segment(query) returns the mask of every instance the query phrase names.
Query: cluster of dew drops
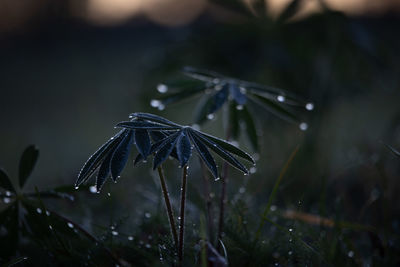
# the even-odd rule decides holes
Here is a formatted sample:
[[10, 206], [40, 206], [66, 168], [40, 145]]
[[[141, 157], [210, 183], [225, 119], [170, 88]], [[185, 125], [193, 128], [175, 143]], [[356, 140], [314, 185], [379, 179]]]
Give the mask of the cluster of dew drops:
[[[152, 99], [150, 102], [150, 105], [155, 108], [156, 108], [161, 111], [165, 109], [165, 105], [161, 101], [156, 99]], [[164, 84], [159, 84], [157, 87], [157, 91], [162, 94], [164, 94], [168, 92], [168, 86]], [[314, 104], [310, 102], [309, 102], [305, 104], [304, 108], [309, 111], [312, 111], [314, 108]], [[305, 131], [308, 129], [308, 124], [305, 122], [301, 122], [299, 125], [300, 130]], [[277, 101], [282, 103], [286, 101], [286, 99], [284, 95], [279, 95], [276, 97]], [[211, 113], [207, 115], [207, 120], [211, 120], [215, 119], [215, 114]], [[236, 108], [237, 110], [241, 110], [243, 109], [243, 105], [237, 105]], [[240, 87], [240, 91], [244, 94], [246, 93], [246, 89], [242, 87]], [[222, 87], [217, 84], [215, 87], [216, 89], [217, 90]], [[219, 83], [219, 79], [215, 79], [214, 83]]]

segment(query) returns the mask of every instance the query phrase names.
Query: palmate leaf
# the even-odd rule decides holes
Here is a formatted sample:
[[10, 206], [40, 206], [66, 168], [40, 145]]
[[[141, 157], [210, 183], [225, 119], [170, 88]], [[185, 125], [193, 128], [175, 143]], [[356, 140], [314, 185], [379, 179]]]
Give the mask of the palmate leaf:
[[39, 150], [33, 145], [31, 145], [26, 148], [23, 153], [20, 160], [19, 169], [19, 184], [21, 188], [24, 186], [35, 165], [39, 155]]
[[8, 176], [4, 170], [0, 168], [0, 187], [4, 189], [15, 193], [16, 192]]
[[249, 140], [251, 144], [254, 151], [257, 151], [258, 149], [258, 139], [256, 126], [252, 116], [247, 107], [244, 106], [240, 113], [241, 121], [243, 121], [245, 123], [246, 127], [246, 132]]
[[179, 127], [174, 126], [164, 125], [157, 123], [152, 123], [141, 121], [125, 121], [117, 124], [115, 127], [124, 128], [148, 130], [168, 130], [179, 129]]
[[214, 113], [219, 110], [228, 99], [229, 91], [229, 85], [227, 84], [222, 87], [222, 88], [214, 94], [212, 104], [208, 112], [210, 114]]
[[[218, 170], [215, 161], [208, 148], [212, 150], [224, 160], [237, 169], [247, 174], [248, 172], [247, 168], [234, 157], [237, 156], [253, 163], [254, 165], [254, 160], [250, 155], [229, 143], [223, 140], [201, 132], [194, 129], [188, 126], [184, 126], [174, 123], [173, 124], [180, 127], [179, 131], [174, 130], [168, 131], [150, 131], [150, 134], [154, 142], [150, 151], [150, 153], [155, 153], [153, 167], [154, 169], [161, 165], [170, 155], [176, 157], [182, 167], [186, 164], [191, 156], [193, 146], [200, 157], [204, 162], [215, 178], [218, 178]], [[153, 115], [150, 116], [146, 113], [134, 113], [132, 117], [134, 119], [144, 119], [146, 117], [153, 122], [160, 122], [165, 120], [171, 125], [171, 122], [159, 116]], [[135, 160], [135, 164], [144, 159], [139, 154]], [[172, 154], [176, 151], [176, 155]]]
[[[130, 151], [131, 151], [132, 146], [133, 142], [133, 135], [135, 135], [135, 139], [137, 143], [137, 141], [136, 137], [139, 131], [134, 131], [130, 130], [121, 142], [113, 153], [113, 155], [111, 161], [111, 174], [114, 181], [116, 181], [119, 177], [128, 160]], [[148, 142], [148, 146], [150, 147], [150, 139]], [[148, 136], [147, 131], [145, 131], [147, 136]], [[143, 152], [147, 152], [147, 147], [145, 151]], [[137, 146], [139, 150], [139, 146], [137, 145]]]
[[170, 126], [178, 129], [182, 126], [162, 117], [152, 114], [148, 113], [138, 112], [136, 113], [132, 113], [130, 116], [130, 118], [135, 118], [150, 121], [150, 122], [162, 124]]
[[140, 154], [145, 158], [149, 155], [151, 147], [151, 143], [149, 134], [147, 130], [137, 129], [135, 132], [134, 137], [136, 145]]

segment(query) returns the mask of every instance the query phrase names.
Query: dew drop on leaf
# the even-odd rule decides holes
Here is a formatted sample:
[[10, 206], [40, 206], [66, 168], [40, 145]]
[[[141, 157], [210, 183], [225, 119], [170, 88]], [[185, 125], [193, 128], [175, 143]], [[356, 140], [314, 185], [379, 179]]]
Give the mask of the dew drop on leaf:
[[348, 257], [352, 258], [354, 256], [354, 252], [353, 251], [349, 251], [347, 255], [348, 255]]
[[293, 229], [291, 228], [288, 229], [289, 232], [293, 232]]
[[80, 188], [77, 186], [75, 186], [75, 190], [78, 190]]
[[220, 81], [220, 79], [216, 78], [214, 78], [213, 81], [214, 84], [218, 84]]
[[210, 120], [214, 119], [215, 117], [215, 115], [211, 113], [207, 115], [207, 119]]
[[219, 181], [220, 179], [220, 177], [218, 177], [213, 180], [215, 181]]
[[9, 197], [10, 196], [13, 194], [9, 191], [5, 191], [5, 195]]
[[111, 231], [111, 233], [113, 236], [117, 236], [119, 233], [116, 231]]
[[292, 250], [291, 252], [290, 250], [288, 253], [289, 256], [293, 254]]
[[151, 106], [156, 108], [157, 107], [161, 104], [161, 101], [154, 99], [153, 98], [150, 102], [150, 104]]
[[200, 130], [200, 125], [196, 124], [194, 124], [190, 127], [193, 128], [195, 130]]
[[306, 109], [310, 111], [314, 109], [314, 104], [312, 103], [307, 103], [305, 106]]
[[5, 197], [4, 199], [3, 197], [3, 201], [6, 205], [7, 204], [11, 202], [11, 199], [7, 197]]
[[149, 249], [150, 247], [151, 249], [151, 245], [147, 243], [145, 246], [145, 247]]
[[168, 90], [168, 86], [164, 84], [159, 84], [157, 87], [157, 91], [160, 93], [166, 93]]
[[272, 211], [276, 211], [277, 210], [277, 206], [275, 205], [271, 205], [270, 210]]
[[42, 210], [39, 208], [37, 208], [36, 211], [39, 215], [40, 214], [42, 213]]
[[97, 190], [96, 186], [91, 186], [90, 185], [89, 190], [91, 193], [96, 193], [97, 191]]
[[247, 89], [243, 87], [240, 87], [239, 89], [242, 94], [246, 94], [247, 93]]
[[107, 194], [110, 198], [111, 194], [109, 191]]
[[285, 101], [285, 97], [283, 95], [279, 95], [278, 94], [277, 99], [279, 102], [284, 102]]
[[243, 105], [237, 105], [236, 108], [238, 110], [243, 110]]
[[72, 229], [74, 228], [74, 225], [70, 222], [69, 223], [68, 221], [67, 226]]
[[157, 109], [161, 111], [165, 109], [165, 105], [161, 104], [159, 104], [157, 108], [159, 108]]
[[144, 214], [146, 218], [151, 218], [151, 214], [148, 212], [147, 212]]
[[52, 230], [53, 230], [53, 229], [52, 225], [49, 225], [49, 229]]
[[300, 123], [299, 126], [300, 130], [305, 131], [308, 129], [308, 124], [304, 122]]
[[46, 212], [45, 212], [47, 216], [50, 216], [50, 212], [46, 210]]
[[134, 239], [134, 237], [132, 236], [128, 236], [128, 240], [131, 241], [135, 240]]
[[245, 193], [246, 190], [245, 187], [240, 187], [239, 190], [240, 195], [241, 194]]
[[250, 173], [253, 174], [257, 172], [257, 168], [255, 167], [251, 167], [249, 170]]

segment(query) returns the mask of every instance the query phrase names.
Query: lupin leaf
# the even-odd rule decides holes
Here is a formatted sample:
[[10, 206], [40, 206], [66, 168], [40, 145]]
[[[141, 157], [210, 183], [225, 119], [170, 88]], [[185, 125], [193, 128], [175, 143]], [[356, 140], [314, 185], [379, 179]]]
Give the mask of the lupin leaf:
[[188, 161], [191, 156], [192, 152], [192, 148], [187, 132], [184, 130], [179, 136], [177, 140], [176, 147], [177, 154], [180, 165], [182, 167], [186, 165]]
[[140, 121], [125, 121], [117, 124], [115, 127], [126, 128], [138, 130], [142, 129], [143, 130], [168, 130], [179, 129], [178, 127], [174, 126], [173, 127], [164, 125], [157, 123], [148, 122]]
[[235, 101], [238, 105], [242, 105], [246, 104], [247, 100], [247, 98], [245, 94], [240, 91], [240, 87], [238, 85], [234, 83], [230, 83], [229, 86], [229, 90], [231, 95]]
[[178, 138], [179, 134], [178, 132], [177, 134], [171, 135], [171, 136], [167, 138], [167, 140], [162, 143], [158, 149], [154, 157], [153, 164], [153, 170], [154, 170], [166, 160], [173, 150]]
[[246, 132], [249, 140], [251, 144], [254, 151], [258, 151], [258, 139], [256, 127], [252, 116], [247, 107], [245, 106], [244, 106], [242, 111], [240, 112], [242, 121], [245, 123], [246, 127]]
[[143, 155], [144, 158], [148, 158], [146, 157], [150, 154], [151, 144], [150, 137], [147, 130], [141, 129], [137, 129], [139, 130], [135, 130], [134, 137], [137, 149], [138, 149], [139, 153]]
[[24, 151], [20, 160], [19, 169], [19, 184], [21, 188], [23, 187], [32, 171], [38, 158], [39, 154], [39, 150], [33, 145], [27, 147]]
[[12, 192], [16, 192], [8, 176], [3, 169], [0, 168], [0, 187], [4, 189]]
[[255, 162], [253, 158], [248, 154], [242, 150], [231, 144], [223, 140], [213, 136], [197, 131], [195, 131], [204, 137], [208, 138], [209, 139], [217, 144], [224, 149], [233, 154], [247, 160], [252, 163], [254, 164]]
[[87, 180], [100, 165], [103, 159], [107, 156], [109, 152], [115, 148], [118, 144], [120, 140], [121, 134], [128, 130], [124, 129], [118, 133], [108, 141], [104, 144], [86, 161], [79, 174], [76, 182], [75, 185], [77, 187]]
[[214, 159], [210, 153], [207, 148], [199, 139], [193, 131], [188, 131], [189, 135], [190, 138], [196, 149], [196, 150], [201, 158], [206, 164], [206, 165], [216, 179], [218, 178], [218, 172], [216, 164]]
[[178, 102], [180, 101], [196, 95], [200, 93], [206, 89], [205, 86], [198, 86], [195, 88], [185, 89], [181, 91], [163, 95], [159, 97], [158, 96], [158, 100], [162, 102], [163, 105], [166, 105]]
[[[130, 117], [144, 120], [150, 121], [154, 123], [158, 123], [170, 126], [174, 128], [179, 128], [182, 126], [164, 118], [153, 114], [147, 113], [138, 112], [136, 113], [132, 113], [130, 116]], [[162, 130], [161, 128], [160, 130]], [[171, 128], [170, 130], [172, 130]]]
[[229, 130], [233, 139], [237, 139], [239, 135], [240, 130], [239, 117], [239, 112], [236, 107], [236, 104], [232, 102], [230, 104], [229, 119], [229, 123], [228, 127], [230, 127], [230, 129]]
[[96, 186], [97, 192], [100, 192], [101, 189], [111, 172], [111, 163], [115, 149], [117, 148], [114, 148], [114, 150], [110, 151], [101, 164], [99, 170], [97, 174], [96, 181]]
[[227, 84], [225, 85], [224, 85], [222, 89], [220, 89], [215, 95], [214, 93], [213, 99], [212, 106], [211, 104], [210, 110], [208, 110], [209, 115], [210, 114], [214, 113], [220, 109], [224, 103], [228, 100], [229, 90], [229, 85]]
[[[127, 134], [123, 139], [114, 152], [111, 161], [111, 174], [114, 181], [116, 181], [120, 175], [128, 160], [129, 156], [133, 142], [133, 135], [137, 136], [138, 132], [142, 131], [140, 130], [136, 130], [135, 132], [132, 130], [127, 133]], [[148, 149], [150, 149], [150, 139], [148, 142]], [[146, 132], [147, 138], [148, 136], [147, 131], [143, 131]], [[138, 148], [139, 150], [139, 146], [137, 146]], [[143, 146], [141, 149], [143, 150]]]
[[210, 112], [209, 112], [213, 104], [213, 98], [211, 97], [205, 96], [199, 101], [195, 111], [194, 121], [199, 124], [205, 123], [203, 122], [207, 120], [207, 114], [208, 116]]
[[247, 174], [249, 173], [249, 172], [246, 167], [235, 158], [228, 152], [223, 149], [218, 145], [210, 140], [200, 135], [197, 135], [194, 133], [200, 140], [204, 142], [204, 144], [216, 153], [223, 159], [227, 162], [234, 167]]

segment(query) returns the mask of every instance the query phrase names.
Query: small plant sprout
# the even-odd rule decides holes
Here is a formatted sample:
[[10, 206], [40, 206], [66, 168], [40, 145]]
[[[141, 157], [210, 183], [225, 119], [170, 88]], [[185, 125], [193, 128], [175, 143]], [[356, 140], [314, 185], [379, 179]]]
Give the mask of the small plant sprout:
[[[199, 131], [189, 126], [183, 126], [168, 120], [162, 117], [147, 113], [134, 113], [129, 116], [130, 120], [118, 123], [115, 127], [124, 128], [122, 130], [97, 150], [84, 165], [78, 177], [76, 184], [78, 186], [89, 179], [94, 172], [98, 169], [96, 184], [99, 190], [109, 175], [116, 181], [127, 161], [132, 144], [135, 143], [139, 153], [133, 164], [146, 160], [149, 155], [153, 155], [153, 170], [157, 169], [159, 175], [173, 239], [177, 250], [178, 260], [181, 264], [183, 260], [186, 192], [189, 160], [194, 149], [216, 179], [220, 178], [217, 166], [213, 156], [210, 152], [210, 150], [219, 156], [225, 161], [245, 174], [249, 173], [248, 169], [236, 158], [238, 157], [248, 161], [254, 164], [254, 159], [247, 153], [235, 146], [223, 140]], [[170, 156], [178, 160], [179, 164], [182, 169], [182, 179], [179, 230], [179, 237], [176, 228], [175, 221], [164, 174], [161, 165]]]

